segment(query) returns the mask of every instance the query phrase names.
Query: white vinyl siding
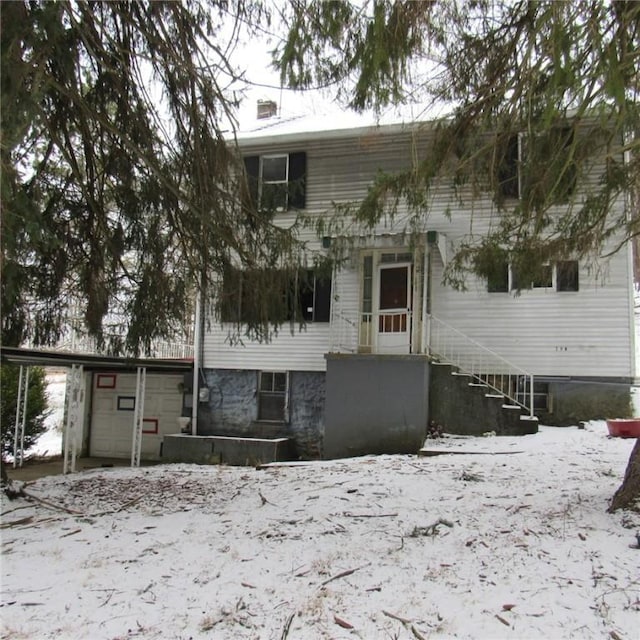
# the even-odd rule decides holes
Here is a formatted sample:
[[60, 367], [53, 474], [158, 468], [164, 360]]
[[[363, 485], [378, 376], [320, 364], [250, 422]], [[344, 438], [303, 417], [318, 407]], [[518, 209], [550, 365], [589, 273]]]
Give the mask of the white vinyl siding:
[[630, 314], [629, 269], [626, 251], [621, 251], [601, 266], [603, 271], [597, 273], [580, 265], [580, 290], [576, 292], [558, 292], [552, 289], [523, 290], [518, 296], [513, 293], [487, 293], [485, 281], [469, 281], [467, 292], [458, 292], [440, 284], [443, 266], [439, 259], [434, 260], [432, 302], [432, 311], [435, 316], [519, 366], [538, 375], [563, 376], [634, 377], [633, 335]]
[[269, 343], [258, 343], [243, 339], [244, 344], [231, 346], [228, 338], [234, 327], [213, 322], [209, 331], [205, 329], [203, 351], [203, 368], [209, 368], [293, 371], [326, 371], [324, 355], [329, 349], [330, 324], [326, 323], [308, 323], [301, 332], [296, 324], [293, 335], [289, 324], [284, 324]]

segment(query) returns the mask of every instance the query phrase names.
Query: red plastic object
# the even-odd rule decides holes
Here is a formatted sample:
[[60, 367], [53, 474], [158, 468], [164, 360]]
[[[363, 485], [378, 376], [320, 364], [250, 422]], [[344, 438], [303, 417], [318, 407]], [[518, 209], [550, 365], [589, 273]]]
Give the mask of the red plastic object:
[[631, 438], [640, 438], [640, 418], [632, 418], [628, 419], [608, 419], [606, 420], [610, 436], [614, 437]]

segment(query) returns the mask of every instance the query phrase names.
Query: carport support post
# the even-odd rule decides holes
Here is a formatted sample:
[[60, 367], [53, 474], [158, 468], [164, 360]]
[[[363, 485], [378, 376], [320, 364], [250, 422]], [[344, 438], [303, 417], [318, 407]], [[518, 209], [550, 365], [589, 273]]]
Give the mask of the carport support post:
[[199, 385], [200, 355], [202, 335], [201, 320], [201, 293], [200, 288], [197, 289], [194, 324], [195, 325], [194, 336], [194, 353], [193, 368], [192, 403], [191, 434], [196, 436], [198, 432], [197, 428], [199, 401]]
[[144, 419], [144, 405], [146, 381], [146, 367], [137, 367], [135, 407], [134, 412], [133, 434], [131, 460], [131, 467], [140, 467], [140, 462], [142, 435]]
[[74, 364], [71, 369], [70, 377], [68, 377], [66, 393], [66, 416], [64, 436], [64, 454], [63, 473], [75, 472], [76, 468], [76, 460], [82, 432], [84, 405], [84, 377], [83, 366]]
[[24, 438], [26, 426], [26, 419], [28, 399], [29, 367], [26, 367], [26, 376], [24, 371], [24, 367], [20, 365], [19, 375], [18, 396], [16, 406], [16, 413], [14, 433], [13, 463], [13, 467], [19, 466], [22, 467], [24, 459]]

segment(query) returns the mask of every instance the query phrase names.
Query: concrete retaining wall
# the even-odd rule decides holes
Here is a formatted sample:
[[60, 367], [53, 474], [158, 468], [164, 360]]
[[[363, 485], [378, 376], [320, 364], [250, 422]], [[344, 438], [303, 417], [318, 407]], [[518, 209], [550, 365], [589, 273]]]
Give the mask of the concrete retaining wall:
[[247, 438], [238, 438], [219, 436], [199, 436], [175, 434], [164, 436], [162, 451], [162, 458], [164, 462], [177, 463], [213, 464], [222, 463], [232, 465], [253, 465], [286, 460], [290, 459], [288, 446], [290, 442], [285, 438], [269, 439]]

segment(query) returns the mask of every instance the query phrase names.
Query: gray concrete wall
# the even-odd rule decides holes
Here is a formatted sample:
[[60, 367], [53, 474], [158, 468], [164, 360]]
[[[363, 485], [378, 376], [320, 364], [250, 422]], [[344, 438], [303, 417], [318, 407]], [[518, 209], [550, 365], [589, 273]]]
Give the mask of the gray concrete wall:
[[290, 419], [287, 434], [292, 443], [292, 455], [297, 458], [304, 459], [318, 459], [322, 457], [322, 446], [324, 431], [324, 421], [326, 386], [326, 374], [322, 372], [301, 372], [295, 371], [290, 373], [290, 402], [289, 409]]
[[429, 364], [426, 358], [421, 356], [360, 355], [327, 354], [327, 382], [323, 455], [326, 459], [369, 454], [390, 453], [416, 453], [424, 442], [428, 417]]
[[206, 383], [210, 390], [209, 403], [201, 403], [199, 410], [198, 435], [222, 435], [240, 437], [286, 437], [290, 439], [292, 458], [315, 459], [320, 458], [324, 418], [325, 384], [325, 372], [289, 371], [289, 419], [286, 424], [257, 422], [258, 402], [257, 398], [258, 372], [254, 370], [239, 370], [211, 369], [205, 371]]
[[539, 413], [541, 424], [560, 426], [576, 425], [581, 421], [597, 419], [632, 417], [631, 398], [631, 388], [629, 384], [619, 383], [612, 381], [603, 380], [601, 381], [548, 381], [551, 407], [551, 412]]
[[217, 369], [205, 371], [206, 384], [210, 391], [209, 403], [200, 403], [198, 419], [198, 435], [250, 435], [250, 427], [257, 417], [257, 391], [258, 377], [256, 371], [248, 370], [234, 370]]

